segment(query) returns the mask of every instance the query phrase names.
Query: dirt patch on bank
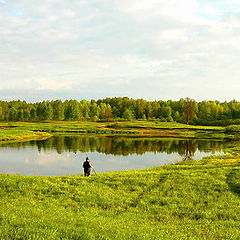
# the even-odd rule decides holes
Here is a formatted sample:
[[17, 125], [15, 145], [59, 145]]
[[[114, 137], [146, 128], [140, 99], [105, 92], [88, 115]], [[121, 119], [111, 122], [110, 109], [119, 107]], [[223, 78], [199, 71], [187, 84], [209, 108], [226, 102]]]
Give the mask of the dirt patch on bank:
[[7, 129], [14, 128], [16, 126], [0, 126], [0, 129]]
[[146, 136], [154, 136], [152, 135], [157, 136], [175, 136], [175, 137], [184, 133], [185, 132], [190, 132], [191, 130], [186, 129], [182, 130], [184, 129], [173, 129], [169, 130], [165, 129], [167, 130], [162, 129], [157, 130], [145, 129], [141, 129], [142, 134]]
[[193, 133], [196, 132], [192, 129], [185, 129], [181, 128], [177, 129], [165, 129], [167, 128], [157, 129], [156, 128], [152, 129], [134, 128], [107, 128], [110, 130], [120, 130], [127, 131], [130, 135], [132, 131], [134, 135], [135, 133], [133, 132], [137, 131], [140, 133], [141, 137], [147, 136], [147, 137], [151, 136], [160, 137], [183, 137], [183, 136], [187, 137], [191, 137], [191, 133], [195, 134]]

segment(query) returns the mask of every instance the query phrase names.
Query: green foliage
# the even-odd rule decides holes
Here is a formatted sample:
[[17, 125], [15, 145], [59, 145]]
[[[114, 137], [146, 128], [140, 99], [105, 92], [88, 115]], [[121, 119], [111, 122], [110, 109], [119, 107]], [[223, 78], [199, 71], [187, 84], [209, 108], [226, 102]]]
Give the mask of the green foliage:
[[17, 117], [18, 119], [18, 114], [16, 108], [13, 107], [9, 109], [9, 114], [8, 118], [9, 116], [9, 121], [14, 121], [18, 120]]
[[99, 119], [95, 114], [92, 119], [94, 121], [92, 122], [97, 122]]
[[132, 120], [134, 118], [134, 114], [133, 114], [132, 110], [131, 110], [127, 108], [124, 112], [123, 114], [123, 118], [128, 120]]
[[[66, 120], [79, 120], [79, 109], [78, 102], [75, 100], [70, 100], [66, 106], [65, 105], [64, 115]], [[89, 116], [88, 117], [89, 119]]]
[[32, 103], [27, 103], [24, 101], [0, 101], [0, 121], [31, 121], [54, 120], [92, 120], [95, 115], [100, 120], [109, 121], [113, 119], [158, 119], [169, 122], [174, 121], [181, 123], [183, 122], [192, 123], [199, 125], [214, 125], [225, 126], [231, 124], [240, 124], [240, 103], [235, 100], [230, 102], [208, 101], [196, 102], [193, 100], [188, 98], [177, 101], [167, 100], [169, 101], [147, 101], [143, 99], [133, 99], [126, 97], [115, 97], [89, 101], [85, 100], [78, 101], [76, 100], [67, 100], [63, 102], [61, 100], [47, 101]]
[[229, 125], [231, 126], [227, 126], [225, 129], [225, 132], [230, 133], [235, 133], [240, 132], [240, 125]]
[[186, 123], [189, 124], [189, 122], [190, 122], [195, 118], [197, 110], [197, 105], [195, 101], [195, 100], [189, 98], [185, 98], [187, 99], [184, 99], [184, 102], [182, 110], [183, 112], [183, 119], [185, 119]]

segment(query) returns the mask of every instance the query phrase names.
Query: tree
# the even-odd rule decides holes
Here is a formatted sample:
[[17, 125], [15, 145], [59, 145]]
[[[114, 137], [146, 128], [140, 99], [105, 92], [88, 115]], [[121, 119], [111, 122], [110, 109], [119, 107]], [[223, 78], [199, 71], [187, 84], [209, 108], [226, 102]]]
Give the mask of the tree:
[[0, 120], [4, 119], [3, 118], [3, 109], [0, 105]]
[[28, 121], [30, 117], [30, 112], [28, 108], [27, 108], [23, 110], [23, 113], [24, 121]]
[[47, 120], [52, 119], [53, 114], [53, 110], [51, 105], [48, 101], [44, 101], [39, 103], [38, 102], [37, 111], [36, 109], [37, 113], [38, 120]]
[[64, 106], [61, 100], [57, 100], [53, 102], [53, 119], [56, 120], [63, 120], [64, 118]]
[[79, 105], [77, 101], [75, 100], [70, 100], [67, 104], [67, 105], [64, 111], [64, 115], [66, 120], [79, 120]]
[[91, 116], [90, 107], [91, 105], [89, 101], [83, 100], [80, 102], [80, 110], [82, 113], [82, 115], [85, 120], [89, 120]]
[[91, 100], [91, 105], [89, 109], [90, 109], [90, 116], [93, 120], [93, 117], [97, 116], [95, 117], [99, 118], [99, 110], [97, 104]]
[[37, 116], [37, 112], [34, 106], [30, 111], [30, 117], [32, 121], [35, 121]]
[[17, 120], [19, 121], [23, 121], [24, 120], [24, 116], [23, 111], [22, 109], [19, 109], [17, 115]]
[[16, 121], [18, 116], [18, 112], [15, 107], [13, 107], [9, 109], [9, 121]]
[[104, 115], [106, 110], [107, 110], [107, 105], [104, 103], [100, 103], [100, 109], [99, 114], [100, 112], [100, 118], [103, 119], [104, 119]]
[[50, 103], [46, 103], [46, 108], [43, 110], [45, 110], [44, 115], [44, 119], [49, 120], [51, 120], [53, 116], [53, 109]]
[[112, 117], [112, 110], [110, 105], [108, 104], [107, 103], [107, 107], [105, 111], [102, 116], [103, 118], [104, 119], [108, 121], [109, 123], [109, 121]]
[[184, 118], [186, 122], [188, 125], [190, 121], [191, 122], [194, 118], [196, 114], [195, 113], [196, 108], [196, 104], [195, 100], [189, 98], [185, 98], [184, 101], [183, 110], [182, 108], [183, 114], [183, 120]]
[[145, 107], [145, 115], [147, 119], [150, 119], [152, 116], [152, 110], [153, 112], [152, 106], [150, 102], [147, 102], [147, 105]]
[[132, 120], [134, 118], [134, 114], [133, 113], [130, 109], [126, 109], [123, 114], [123, 118], [127, 119], [128, 120]]
[[177, 122], [181, 120], [180, 115], [178, 111], [177, 110], [174, 114], [173, 120]]
[[159, 109], [159, 116], [160, 118], [164, 118], [168, 121], [170, 122], [173, 121], [171, 114], [172, 114], [172, 110], [170, 106], [164, 106], [160, 108]]
[[135, 101], [136, 107], [135, 105], [135, 110], [136, 118], [138, 119], [143, 118], [145, 106], [146, 106], [146, 101], [142, 99], [138, 99]]
[[96, 115], [92, 117], [92, 121], [95, 122], [97, 122], [99, 120], [98, 115], [97, 117]]

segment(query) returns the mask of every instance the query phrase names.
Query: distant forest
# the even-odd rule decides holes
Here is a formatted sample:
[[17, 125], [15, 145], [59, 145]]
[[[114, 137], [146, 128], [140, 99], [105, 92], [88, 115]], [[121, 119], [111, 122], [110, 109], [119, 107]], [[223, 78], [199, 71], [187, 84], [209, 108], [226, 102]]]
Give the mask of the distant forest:
[[112, 121], [124, 119], [129, 120], [137, 119], [150, 120], [155, 120], [165, 122], [174, 122], [194, 124], [217, 125], [240, 124], [240, 103], [235, 100], [229, 102], [209, 101], [196, 102], [192, 99], [187, 98], [176, 101], [169, 100], [167, 101], [147, 101], [143, 99], [133, 99], [126, 97], [115, 97], [89, 101], [85, 100], [78, 101], [76, 100], [67, 100], [63, 101], [59, 100], [45, 101], [33, 103], [28, 103], [25, 101], [0, 101], [0, 121], [32, 121], [55, 120], [73, 120], [84, 121], [88, 120], [93, 121]]

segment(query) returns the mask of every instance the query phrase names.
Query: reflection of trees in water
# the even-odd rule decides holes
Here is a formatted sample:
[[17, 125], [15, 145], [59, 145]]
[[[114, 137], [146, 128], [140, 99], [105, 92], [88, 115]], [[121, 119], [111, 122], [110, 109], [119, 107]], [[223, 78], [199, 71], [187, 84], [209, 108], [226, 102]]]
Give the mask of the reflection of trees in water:
[[228, 143], [223, 141], [193, 140], [166, 139], [148, 138], [107, 137], [96, 137], [74, 136], [60, 136], [62, 135], [49, 138], [45, 140], [6, 144], [7, 147], [21, 148], [27, 146], [37, 146], [39, 151], [45, 151], [55, 149], [60, 155], [63, 151], [76, 152], [78, 151], [83, 152], [94, 152], [94, 151], [107, 154], [120, 155], [138, 154], [139, 155], [143, 154], [147, 152], [162, 153], [177, 153], [185, 159], [189, 159], [193, 157], [196, 150], [212, 153], [219, 151], [227, 147]]
[[185, 143], [185, 154], [183, 160], [191, 160], [194, 155], [194, 154], [196, 150], [196, 146], [195, 148], [196, 144], [195, 143], [187, 140]]

